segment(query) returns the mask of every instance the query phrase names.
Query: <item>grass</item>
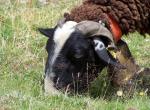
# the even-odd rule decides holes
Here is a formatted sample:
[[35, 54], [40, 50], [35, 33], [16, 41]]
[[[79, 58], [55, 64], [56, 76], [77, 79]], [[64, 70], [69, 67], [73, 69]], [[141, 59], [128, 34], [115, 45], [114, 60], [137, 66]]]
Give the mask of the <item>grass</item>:
[[[74, 6], [81, 3], [81, 0], [78, 1], [72, 0], [51, 1], [51, 3], [47, 5], [42, 6], [34, 0], [33, 4], [18, 4], [13, 0], [11, 3], [7, 2], [2, 2], [0, 5], [0, 110], [34, 110], [96, 110], [126, 110], [131, 107], [136, 108], [139, 110], [149, 110], [150, 108], [149, 104], [150, 100], [148, 96], [136, 96], [131, 99], [122, 99], [118, 97], [114, 97], [110, 100], [104, 99], [103, 97], [97, 98], [92, 98], [88, 95], [78, 96], [45, 96], [42, 89], [42, 83], [45, 61], [47, 54], [45, 51], [45, 43], [47, 38], [41, 35], [36, 31], [36, 27], [51, 27], [55, 25], [58, 19], [62, 16], [64, 12], [67, 12]], [[124, 36], [124, 38], [128, 43], [133, 55], [136, 59], [137, 63], [143, 67], [150, 67], [150, 36], [147, 36], [145, 39], [138, 34], [139, 33], [135, 33], [128, 36]]]

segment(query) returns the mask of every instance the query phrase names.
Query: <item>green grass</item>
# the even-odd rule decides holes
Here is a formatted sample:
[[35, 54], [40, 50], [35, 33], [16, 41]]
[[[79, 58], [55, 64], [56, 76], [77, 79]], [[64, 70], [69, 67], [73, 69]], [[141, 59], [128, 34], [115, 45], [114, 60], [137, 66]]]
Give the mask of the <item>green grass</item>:
[[[111, 100], [105, 99], [103, 97], [97, 98], [92, 98], [88, 95], [78, 96], [45, 96], [42, 87], [42, 82], [44, 71], [44, 66], [47, 54], [45, 51], [45, 43], [47, 38], [41, 35], [36, 31], [36, 27], [51, 27], [55, 25], [57, 21], [62, 16], [64, 12], [67, 12], [74, 6], [81, 3], [81, 1], [69, 0], [59, 0], [55, 2], [51, 2], [49, 5], [41, 6], [34, 0], [33, 4], [29, 5], [23, 4], [17, 4], [14, 2], [11, 4], [4, 2], [0, 6], [0, 110], [6, 109], [15, 110], [85, 110], [126, 110], [130, 107], [138, 108], [138, 110], [150, 110], [149, 104], [150, 100], [148, 96], [136, 96], [131, 99], [124, 99], [114, 96], [113, 96]], [[139, 33], [135, 33], [124, 37], [128, 43], [133, 55], [136, 59], [137, 63], [143, 67], [150, 67], [150, 35], [145, 39], [138, 34]], [[93, 94], [99, 94], [98, 90]]]

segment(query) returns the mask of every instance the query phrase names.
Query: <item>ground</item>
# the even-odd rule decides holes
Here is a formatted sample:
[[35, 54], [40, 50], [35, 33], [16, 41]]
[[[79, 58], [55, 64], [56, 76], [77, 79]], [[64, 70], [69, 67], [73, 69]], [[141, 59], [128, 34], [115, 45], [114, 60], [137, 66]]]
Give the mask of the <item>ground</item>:
[[[91, 110], [128, 110], [129, 108], [133, 108], [136, 110], [149, 110], [150, 108], [149, 104], [150, 98], [144, 94], [138, 95], [138, 93], [132, 98], [123, 99], [125, 98], [115, 96], [108, 100], [102, 97], [97, 98], [93, 98], [88, 95], [74, 96], [63, 96], [65, 95], [57, 96], [48, 96], [44, 95], [42, 88], [42, 82], [44, 71], [44, 67], [47, 54], [45, 50], [45, 45], [47, 38], [38, 33], [36, 30], [37, 27], [51, 27], [55, 25], [57, 20], [62, 16], [64, 12], [67, 12], [74, 6], [81, 3], [82, 0], [77, 1], [73, 0], [65, 0], [57, 1], [53, 2], [53, 0], [47, 5], [41, 5], [34, 0], [31, 4], [21, 4], [17, 3], [13, 0], [11, 3], [7, 2], [2, 2], [0, 5], [0, 110], [62, 110], [84, 110], [82, 109]], [[130, 49], [138, 64], [143, 67], [150, 67], [150, 36], [146, 35], [146, 39], [137, 33], [133, 33], [123, 37], [128, 44]], [[95, 94], [97, 94], [95, 90]]]

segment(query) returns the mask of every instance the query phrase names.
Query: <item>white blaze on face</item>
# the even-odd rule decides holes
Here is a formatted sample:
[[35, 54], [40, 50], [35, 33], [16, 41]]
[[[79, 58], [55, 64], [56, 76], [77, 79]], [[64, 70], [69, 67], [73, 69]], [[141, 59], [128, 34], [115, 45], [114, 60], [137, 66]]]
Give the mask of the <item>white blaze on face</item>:
[[67, 40], [70, 36], [75, 30], [75, 25], [76, 27], [77, 23], [72, 21], [69, 21], [65, 23], [65, 25], [64, 23], [62, 27], [57, 27], [54, 33], [54, 37], [53, 38], [55, 39], [53, 39], [55, 43], [54, 53], [51, 60], [51, 64], [52, 66], [60, 52], [64, 45]]
[[57, 27], [54, 33], [53, 39], [55, 44], [54, 50], [53, 50], [54, 52], [52, 56], [51, 57], [51, 61], [49, 62], [50, 64], [50, 71], [47, 72], [49, 72], [45, 78], [44, 85], [45, 85], [44, 89], [45, 87], [45, 92], [52, 94], [59, 94], [58, 90], [54, 87], [54, 83], [52, 82], [50, 78], [52, 78], [56, 75], [53, 72], [52, 67], [55, 61], [59, 54], [65, 43], [73, 32], [75, 31], [75, 27], [77, 24], [78, 23], [71, 21], [66, 22], [65, 25], [64, 23], [62, 27]]

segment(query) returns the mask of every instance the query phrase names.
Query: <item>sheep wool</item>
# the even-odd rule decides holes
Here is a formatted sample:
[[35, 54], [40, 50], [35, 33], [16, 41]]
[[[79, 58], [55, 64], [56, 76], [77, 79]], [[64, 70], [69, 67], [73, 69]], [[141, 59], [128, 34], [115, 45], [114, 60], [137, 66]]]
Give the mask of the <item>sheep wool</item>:
[[137, 31], [142, 34], [144, 35], [146, 33], [150, 34], [150, 0], [85, 0], [82, 5], [75, 7], [71, 10], [70, 14], [64, 14], [65, 17], [70, 20], [75, 20], [73, 21], [79, 22], [85, 20], [90, 20], [98, 22], [100, 20], [104, 18], [103, 15], [105, 13], [112, 16], [118, 23], [121, 28], [123, 34], [128, 34], [129, 32], [133, 32]]

